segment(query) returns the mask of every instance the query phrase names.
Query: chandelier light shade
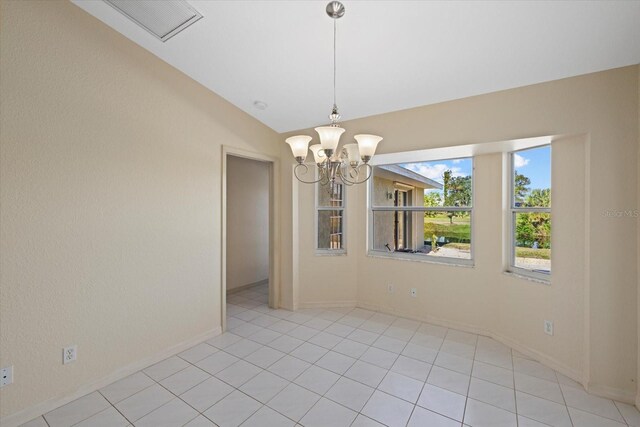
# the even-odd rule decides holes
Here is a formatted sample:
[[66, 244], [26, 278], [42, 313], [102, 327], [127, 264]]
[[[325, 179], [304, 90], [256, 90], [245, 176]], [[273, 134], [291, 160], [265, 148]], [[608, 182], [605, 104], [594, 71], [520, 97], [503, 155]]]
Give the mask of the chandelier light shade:
[[356, 163], [357, 164], [359, 162], [360, 156], [358, 145], [359, 144], [351, 143], [349, 144], [345, 144], [344, 146], [344, 150], [346, 150], [348, 160], [350, 164]]
[[[354, 137], [358, 144], [358, 148], [364, 162], [368, 162], [374, 155], [378, 144], [383, 138], [379, 136], [366, 134], [362, 134], [356, 135]], [[364, 160], [365, 158], [368, 160]]]
[[286, 139], [285, 142], [289, 144], [291, 148], [293, 155], [299, 162], [303, 162], [306, 158], [308, 151], [308, 147], [309, 143], [312, 139], [312, 137], [304, 135], [300, 135], [298, 136], [294, 136]]
[[331, 126], [316, 127], [315, 130], [318, 133], [322, 149], [326, 151], [331, 150], [332, 152], [336, 150], [339, 143], [340, 137], [345, 130], [344, 128]]
[[[312, 137], [305, 135], [293, 136], [285, 140], [291, 147], [293, 155], [298, 163], [294, 169], [294, 174], [299, 181], [306, 183], [319, 183], [327, 188], [328, 192], [333, 195], [336, 190], [336, 184], [341, 183], [349, 186], [366, 182], [371, 177], [372, 168], [369, 162], [373, 158], [378, 144], [383, 138], [375, 135], [361, 134], [355, 136], [356, 143], [345, 144], [342, 148], [339, 148], [340, 137], [346, 130], [338, 125], [340, 116], [336, 102], [336, 21], [344, 15], [345, 9], [341, 2], [333, 1], [326, 6], [326, 13], [333, 19], [334, 29], [333, 73], [333, 96], [334, 102], [329, 118], [331, 123], [326, 126], [316, 127], [315, 130], [318, 134], [320, 143], [309, 146]], [[309, 167], [304, 163], [309, 149], [312, 151], [314, 160], [318, 171], [318, 179], [306, 180], [300, 176], [309, 172]]]

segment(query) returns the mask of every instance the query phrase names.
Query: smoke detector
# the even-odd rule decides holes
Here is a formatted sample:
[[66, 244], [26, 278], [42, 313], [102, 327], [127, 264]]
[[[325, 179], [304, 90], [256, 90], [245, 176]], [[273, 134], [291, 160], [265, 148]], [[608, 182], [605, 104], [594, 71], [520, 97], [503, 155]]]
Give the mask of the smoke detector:
[[260, 110], [264, 110], [269, 106], [264, 102], [259, 100], [255, 100], [253, 104], [255, 108], [259, 109]]

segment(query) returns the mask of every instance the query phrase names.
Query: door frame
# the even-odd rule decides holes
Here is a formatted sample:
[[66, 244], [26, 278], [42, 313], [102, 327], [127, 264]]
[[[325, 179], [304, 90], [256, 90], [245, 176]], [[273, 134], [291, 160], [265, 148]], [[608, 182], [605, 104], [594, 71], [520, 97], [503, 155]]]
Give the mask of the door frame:
[[222, 170], [221, 207], [222, 211], [221, 220], [221, 308], [221, 326], [222, 332], [226, 332], [226, 298], [227, 280], [226, 276], [227, 244], [227, 162], [228, 156], [233, 156], [267, 163], [269, 169], [269, 287], [268, 304], [270, 308], [278, 308], [280, 300], [280, 239], [280, 223], [279, 214], [280, 198], [278, 182], [279, 182], [279, 158], [265, 154], [223, 145], [222, 150]]

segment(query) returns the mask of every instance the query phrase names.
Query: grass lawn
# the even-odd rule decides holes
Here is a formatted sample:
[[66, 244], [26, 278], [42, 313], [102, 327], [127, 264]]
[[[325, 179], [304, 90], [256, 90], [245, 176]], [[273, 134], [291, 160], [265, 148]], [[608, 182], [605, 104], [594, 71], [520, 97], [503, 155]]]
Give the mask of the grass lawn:
[[[448, 240], [465, 240], [469, 241], [471, 238], [471, 225], [469, 216], [461, 217], [453, 217], [453, 225], [448, 217], [443, 213], [436, 216], [424, 218], [424, 236], [425, 240], [431, 240], [431, 236], [434, 234], [439, 237], [443, 236]], [[551, 249], [536, 249], [525, 247], [516, 247], [516, 257], [550, 260]], [[444, 247], [466, 251], [470, 251], [470, 243], [451, 242], [443, 246]]]
[[537, 249], [522, 247], [516, 247], [516, 257], [528, 258], [543, 259], [547, 260], [550, 259], [551, 249], [542, 249], [544, 248]]
[[[539, 259], [550, 260], [551, 249], [535, 249], [531, 248], [517, 247], [516, 250], [516, 257], [520, 258]], [[470, 244], [466, 243], [448, 243], [442, 247], [456, 249], [466, 251], [470, 251]]]
[[439, 237], [445, 236], [444, 237], [449, 240], [470, 240], [471, 232], [470, 216], [460, 217], [453, 217], [453, 224], [449, 218], [445, 213], [432, 217], [424, 217], [424, 234], [425, 240], [430, 240], [432, 235], [434, 234]]

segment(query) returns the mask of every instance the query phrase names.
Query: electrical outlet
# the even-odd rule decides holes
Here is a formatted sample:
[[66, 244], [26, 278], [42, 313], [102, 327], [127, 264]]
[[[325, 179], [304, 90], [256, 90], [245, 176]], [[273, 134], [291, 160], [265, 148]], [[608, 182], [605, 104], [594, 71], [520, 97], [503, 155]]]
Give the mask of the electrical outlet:
[[63, 364], [67, 364], [76, 361], [77, 357], [77, 345], [73, 345], [63, 349]]
[[410, 293], [411, 297], [417, 297], [417, 288], [411, 288]]
[[13, 366], [11, 366], [0, 369], [0, 388], [9, 385], [13, 383]]
[[547, 320], [545, 320], [544, 323], [544, 332], [549, 335], [553, 335], [553, 321]]
[[392, 284], [388, 284], [387, 289], [388, 294], [393, 294], [395, 291], [395, 286]]

